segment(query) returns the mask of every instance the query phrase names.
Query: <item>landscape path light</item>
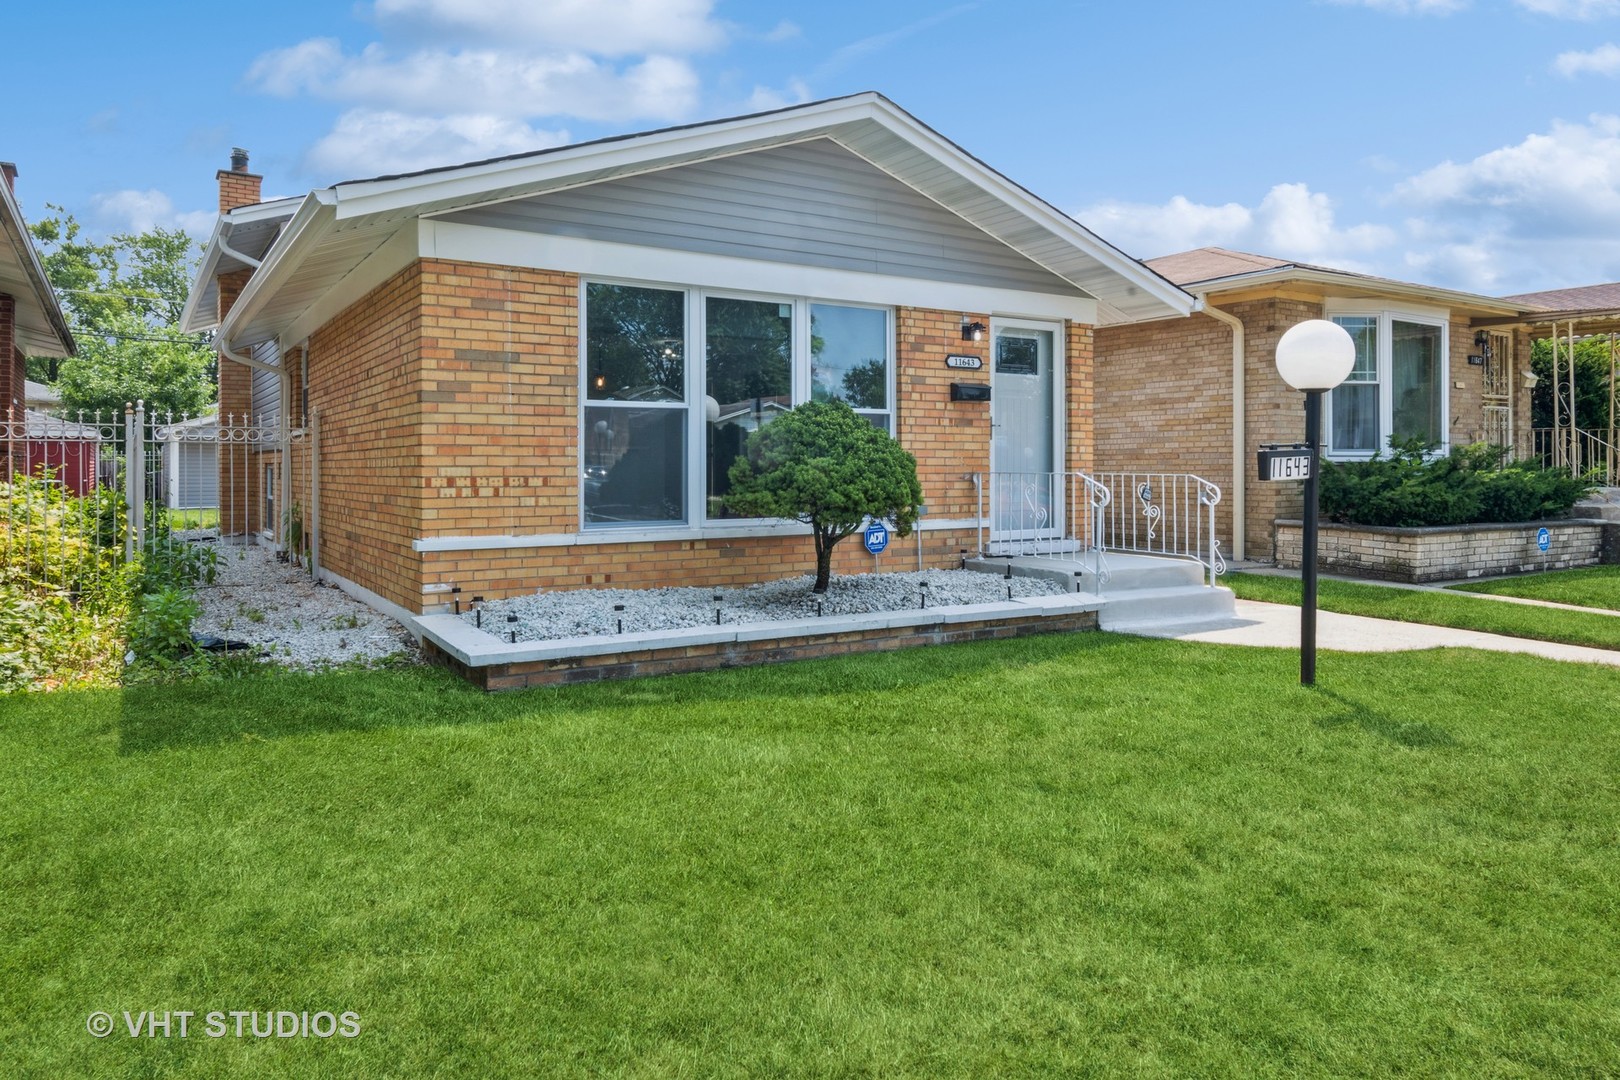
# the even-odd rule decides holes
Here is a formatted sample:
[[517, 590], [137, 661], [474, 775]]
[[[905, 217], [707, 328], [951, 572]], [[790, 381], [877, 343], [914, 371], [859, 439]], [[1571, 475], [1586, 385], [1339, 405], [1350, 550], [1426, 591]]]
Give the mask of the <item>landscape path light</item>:
[[1343, 382], [1356, 365], [1356, 345], [1346, 329], [1328, 320], [1307, 320], [1288, 329], [1277, 342], [1275, 363], [1279, 374], [1291, 387], [1305, 394], [1306, 440], [1310, 461], [1304, 484], [1304, 505], [1301, 561], [1302, 577], [1300, 684], [1315, 685], [1319, 474], [1321, 442], [1321, 407], [1323, 395]]

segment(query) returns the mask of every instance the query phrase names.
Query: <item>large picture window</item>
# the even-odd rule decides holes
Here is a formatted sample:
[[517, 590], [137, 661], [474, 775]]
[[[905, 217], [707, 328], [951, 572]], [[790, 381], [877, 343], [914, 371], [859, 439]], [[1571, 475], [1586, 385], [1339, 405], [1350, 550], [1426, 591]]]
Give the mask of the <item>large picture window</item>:
[[723, 502], [730, 488], [729, 471], [752, 434], [803, 401], [843, 401], [878, 428], [892, 432], [893, 318], [891, 309], [786, 297], [743, 296], [638, 285], [591, 282], [584, 285], [582, 504], [585, 527], [690, 525], [732, 517]]
[[1446, 440], [1446, 403], [1445, 392], [1447, 335], [1445, 321], [1382, 311], [1378, 313], [1333, 315], [1331, 320], [1347, 330], [1356, 346], [1356, 363], [1349, 377], [1329, 395], [1328, 454], [1343, 457], [1369, 456], [1388, 447], [1390, 440], [1416, 439], [1442, 447]]

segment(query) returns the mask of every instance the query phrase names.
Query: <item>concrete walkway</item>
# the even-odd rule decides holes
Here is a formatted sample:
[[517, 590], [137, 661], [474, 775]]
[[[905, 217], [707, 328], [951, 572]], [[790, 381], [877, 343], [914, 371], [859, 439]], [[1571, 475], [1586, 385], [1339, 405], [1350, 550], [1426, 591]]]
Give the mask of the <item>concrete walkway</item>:
[[[1458, 647], [1522, 653], [1559, 660], [1620, 666], [1620, 652], [1427, 625], [1318, 611], [1318, 649], [1357, 652], [1385, 652]], [[1298, 649], [1300, 644], [1300, 611], [1299, 607], [1238, 599], [1235, 603], [1235, 618], [1217, 623], [1168, 625], [1157, 628], [1136, 628], [1130, 632], [1143, 636], [1236, 645]]]

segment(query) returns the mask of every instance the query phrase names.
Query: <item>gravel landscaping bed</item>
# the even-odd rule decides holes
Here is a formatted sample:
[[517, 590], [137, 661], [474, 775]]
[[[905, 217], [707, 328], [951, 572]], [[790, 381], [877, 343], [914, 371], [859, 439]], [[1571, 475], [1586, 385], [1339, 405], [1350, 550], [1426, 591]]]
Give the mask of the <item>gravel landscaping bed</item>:
[[257, 646], [270, 661], [288, 667], [311, 670], [349, 662], [367, 663], [403, 656], [414, 661], [419, 655], [414, 639], [400, 624], [332, 586], [315, 583], [302, 568], [277, 561], [274, 551], [264, 547], [215, 544], [218, 555], [216, 580], [199, 586], [194, 594], [203, 611], [193, 625], [193, 632]]
[[[617, 634], [653, 631], [716, 625], [714, 595], [720, 595], [720, 623], [733, 624], [921, 608], [925, 591], [928, 606], [994, 603], [1020, 597], [1060, 594], [1066, 590], [1056, 583], [1024, 576], [1011, 579], [973, 571], [957, 570], [833, 577], [827, 593], [819, 597], [810, 591], [815, 579], [808, 575], [738, 588], [696, 588], [606, 589], [547, 592], [490, 602], [482, 606], [482, 628], [505, 641], [514, 630], [519, 642]], [[464, 609], [461, 619], [475, 626], [480, 616]]]

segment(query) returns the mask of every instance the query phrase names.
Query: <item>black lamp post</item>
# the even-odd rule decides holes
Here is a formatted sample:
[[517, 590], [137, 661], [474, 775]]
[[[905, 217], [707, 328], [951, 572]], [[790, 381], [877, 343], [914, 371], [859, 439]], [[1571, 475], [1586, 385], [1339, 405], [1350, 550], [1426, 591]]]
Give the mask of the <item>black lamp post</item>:
[[1328, 320], [1308, 320], [1292, 327], [1277, 341], [1276, 364], [1280, 376], [1292, 387], [1305, 393], [1306, 441], [1310, 456], [1309, 470], [1305, 480], [1302, 543], [1301, 685], [1311, 686], [1315, 683], [1316, 645], [1318, 522], [1318, 478], [1320, 461], [1322, 396], [1340, 384], [1355, 366], [1356, 347], [1347, 330]]

